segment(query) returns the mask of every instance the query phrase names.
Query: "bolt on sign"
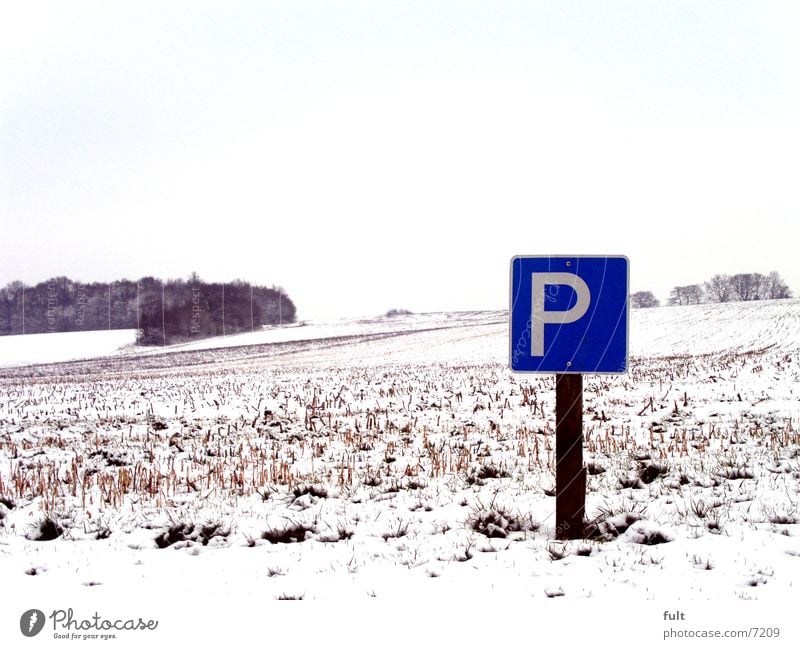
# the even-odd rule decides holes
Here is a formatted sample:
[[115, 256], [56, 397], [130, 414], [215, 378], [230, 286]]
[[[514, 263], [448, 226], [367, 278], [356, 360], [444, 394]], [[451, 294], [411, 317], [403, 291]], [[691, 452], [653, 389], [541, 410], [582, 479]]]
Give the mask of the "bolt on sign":
[[510, 365], [511, 371], [525, 373], [556, 373], [556, 537], [560, 539], [582, 538], [584, 534], [586, 471], [583, 462], [582, 402], [584, 373], [603, 374], [626, 373], [628, 361], [628, 320], [629, 262], [626, 256], [517, 256], [511, 259], [509, 325]]

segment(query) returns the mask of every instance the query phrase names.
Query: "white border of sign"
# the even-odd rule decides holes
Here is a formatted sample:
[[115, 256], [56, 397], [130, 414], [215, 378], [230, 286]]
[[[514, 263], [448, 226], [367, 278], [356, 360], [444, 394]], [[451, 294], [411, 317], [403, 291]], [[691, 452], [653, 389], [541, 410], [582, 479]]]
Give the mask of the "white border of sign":
[[[508, 340], [509, 344], [508, 367], [513, 374], [525, 375], [530, 374], [585, 374], [615, 376], [623, 375], [628, 372], [630, 364], [630, 314], [631, 310], [630, 297], [630, 260], [626, 255], [618, 254], [583, 254], [553, 254], [551, 255], [514, 255], [511, 259], [509, 265], [508, 331]], [[626, 281], [628, 295], [626, 306], [626, 335], [625, 372], [584, 372], [568, 370], [513, 370], [511, 360], [513, 356], [512, 325], [513, 277], [513, 265], [516, 259], [573, 259], [577, 260], [591, 258], [612, 258], [610, 257], [623, 258], [627, 261], [626, 268], [627, 272]]]

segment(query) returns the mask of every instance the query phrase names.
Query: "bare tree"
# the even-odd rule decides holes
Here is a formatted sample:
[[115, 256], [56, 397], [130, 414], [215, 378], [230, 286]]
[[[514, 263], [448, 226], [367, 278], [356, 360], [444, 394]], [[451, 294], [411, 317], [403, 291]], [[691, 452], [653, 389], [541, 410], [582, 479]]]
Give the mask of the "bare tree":
[[701, 285], [697, 284], [688, 285], [683, 288], [687, 298], [687, 304], [699, 304], [703, 301], [704, 295], [703, 289]]
[[754, 296], [750, 299], [757, 300], [769, 299], [767, 297], [769, 291], [768, 278], [760, 273], [754, 273], [754, 279], [755, 289]]
[[722, 303], [730, 301], [733, 296], [733, 290], [730, 276], [723, 274], [717, 274], [712, 277], [705, 285], [706, 294], [711, 300]]
[[685, 287], [681, 286], [675, 286], [671, 291], [668, 300], [668, 305], [683, 305], [687, 304], [687, 297], [685, 291]]
[[18, 334], [23, 333], [24, 329], [23, 316], [24, 312], [24, 308], [22, 304], [26, 285], [16, 279], [3, 288], [0, 294], [0, 304], [3, 307], [0, 319], [0, 334], [4, 335], [9, 334]]
[[756, 273], [740, 273], [734, 275], [730, 278], [733, 295], [736, 300], [743, 301], [748, 301], [758, 299], [761, 281], [760, 278], [763, 277]]
[[702, 302], [703, 298], [703, 290], [701, 286], [696, 283], [691, 285], [679, 286], [674, 287], [669, 295], [669, 305], [681, 305], [698, 304]]
[[766, 276], [759, 273], [741, 273], [730, 276], [725, 274], [716, 274], [708, 281], [701, 285], [696, 284], [673, 287], [669, 297], [669, 305], [676, 305], [699, 304], [707, 297], [709, 301], [719, 302], [740, 301], [749, 301], [769, 299], [784, 299], [792, 297], [792, 292], [777, 271], [773, 271]]
[[765, 278], [764, 295], [764, 299], [786, 299], [792, 297], [792, 293], [788, 286], [781, 277], [777, 271], [773, 271]]
[[632, 294], [630, 297], [632, 308], [647, 308], [658, 307], [660, 304], [658, 300], [651, 291], [640, 291]]

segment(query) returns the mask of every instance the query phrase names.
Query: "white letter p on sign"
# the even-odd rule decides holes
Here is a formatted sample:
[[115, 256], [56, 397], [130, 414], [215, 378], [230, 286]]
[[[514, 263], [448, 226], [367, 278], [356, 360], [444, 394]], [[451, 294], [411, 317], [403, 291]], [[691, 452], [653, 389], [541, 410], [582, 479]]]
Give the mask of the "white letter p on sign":
[[[567, 324], [575, 322], [585, 314], [589, 307], [591, 298], [589, 288], [583, 279], [573, 273], [554, 272], [550, 273], [532, 273], [532, 327], [531, 356], [544, 356], [544, 324]], [[577, 298], [576, 303], [569, 309], [565, 311], [545, 311], [545, 289], [546, 285], [556, 285], [569, 286], [575, 291]]]

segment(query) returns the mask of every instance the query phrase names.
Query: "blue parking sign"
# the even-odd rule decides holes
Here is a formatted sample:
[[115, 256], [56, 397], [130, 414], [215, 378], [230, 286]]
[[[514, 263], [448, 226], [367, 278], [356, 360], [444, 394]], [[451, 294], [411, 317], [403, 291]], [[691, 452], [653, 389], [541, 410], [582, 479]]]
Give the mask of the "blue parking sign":
[[510, 330], [510, 367], [516, 372], [579, 373], [624, 373], [627, 369], [628, 347], [628, 294], [629, 262], [626, 256], [516, 256], [511, 261]]

